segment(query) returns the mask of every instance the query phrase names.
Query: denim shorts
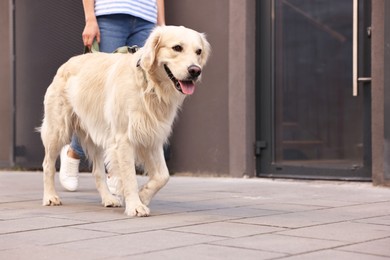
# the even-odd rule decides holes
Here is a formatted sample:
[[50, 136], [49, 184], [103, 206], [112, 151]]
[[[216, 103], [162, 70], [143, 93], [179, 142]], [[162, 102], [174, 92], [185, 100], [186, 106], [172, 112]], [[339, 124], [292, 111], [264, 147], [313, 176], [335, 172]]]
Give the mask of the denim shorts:
[[100, 51], [105, 52], [112, 52], [119, 47], [126, 46], [131, 46], [136, 45], [140, 47], [143, 46], [148, 36], [155, 26], [155, 24], [151, 22], [145, 20], [134, 16], [123, 14], [116, 14], [112, 15], [97, 16], [97, 19], [100, 31]]

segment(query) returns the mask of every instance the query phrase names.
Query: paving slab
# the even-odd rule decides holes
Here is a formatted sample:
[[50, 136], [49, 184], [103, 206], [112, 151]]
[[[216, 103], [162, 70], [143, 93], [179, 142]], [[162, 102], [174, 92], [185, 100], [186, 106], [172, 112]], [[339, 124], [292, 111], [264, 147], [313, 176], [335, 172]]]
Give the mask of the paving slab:
[[283, 258], [283, 259], [290, 260], [311, 260], [315, 259], [328, 260], [383, 260], [387, 259], [388, 260], [390, 258], [387, 256], [381, 256], [368, 254], [364, 254], [353, 252], [348, 252], [336, 250], [322, 250], [324, 251], [319, 251], [305, 254], [301, 254]]
[[204, 244], [200, 244], [196, 245], [185, 247], [176, 248], [168, 250], [160, 251], [133, 256], [134, 258], [139, 259], [160, 259], [181, 260], [185, 259], [188, 260], [200, 260], [198, 259], [207, 260], [223, 259], [232, 260], [242, 259], [249, 260], [276, 259], [283, 258], [286, 254], [271, 252], [254, 250], [242, 248], [226, 246]]
[[320, 225], [285, 231], [278, 232], [279, 234], [283, 234], [287, 235], [312, 238], [325, 239], [339, 241], [343, 241], [351, 243], [357, 243], [366, 241], [370, 241], [376, 239], [385, 238], [390, 236], [390, 226], [369, 224], [352, 222], [348, 221], [344, 221], [337, 223]]
[[[390, 188], [374, 187], [371, 183], [320, 181], [278, 180], [254, 178], [248, 179], [173, 176], [166, 187], [159, 192], [150, 205], [152, 216], [145, 218], [130, 218], [124, 214], [124, 208], [104, 208], [95, 187], [94, 181], [90, 173], [81, 173], [79, 190], [75, 192], [66, 192], [56, 179], [56, 187], [64, 205], [56, 207], [42, 206], [42, 172], [0, 171], [0, 259], [187, 259], [378, 259], [390, 259]], [[140, 186], [147, 181], [146, 177], [137, 176]]]
[[295, 236], [290, 236], [279, 234], [273, 233], [275, 234], [265, 234], [253, 236], [244, 237], [213, 242], [215, 244], [233, 247], [237, 247], [271, 252], [281, 253], [287, 255], [291, 255], [312, 252], [336, 247], [341, 246], [347, 244], [342, 242], [322, 239], [308, 238], [301, 237]]
[[385, 257], [390, 255], [390, 238], [385, 238], [383, 239], [378, 239], [370, 241], [363, 243], [359, 243], [342, 247], [339, 248], [339, 250], [350, 252], [358, 252], [375, 255], [381, 256]]

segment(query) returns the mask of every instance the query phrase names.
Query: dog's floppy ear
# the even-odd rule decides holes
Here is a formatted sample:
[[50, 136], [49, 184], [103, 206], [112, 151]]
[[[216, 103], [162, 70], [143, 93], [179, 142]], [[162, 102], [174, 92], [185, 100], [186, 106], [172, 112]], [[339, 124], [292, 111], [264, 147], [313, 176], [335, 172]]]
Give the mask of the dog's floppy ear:
[[150, 71], [155, 61], [156, 56], [159, 48], [161, 33], [161, 28], [163, 27], [157, 26], [152, 32], [148, 38], [145, 44], [143, 50], [144, 48], [143, 54], [141, 58], [140, 64], [143, 69], [147, 71]]
[[205, 65], [211, 53], [211, 47], [209, 42], [207, 41], [206, 36], [204, 33], [200, 33], [200, 35], [202, 42], [203, 46], [202, 57], [202, 62], [205, 63], [201, 65]]

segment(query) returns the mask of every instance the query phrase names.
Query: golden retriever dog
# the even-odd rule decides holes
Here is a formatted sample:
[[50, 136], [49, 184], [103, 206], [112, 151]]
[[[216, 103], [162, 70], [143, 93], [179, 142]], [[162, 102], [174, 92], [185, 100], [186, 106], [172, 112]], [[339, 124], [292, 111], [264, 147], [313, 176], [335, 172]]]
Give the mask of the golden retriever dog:
[[[124, 54], [91, 53], [73, 57], [59, 68], [45, 95], [44, 102], [44, 117], [40, 130], [45, 152], [43, 164], [43, 182], [44, 186], [43, 205], [61, 205], [61, 201], [55, 189], [54, 180], [56, 170], [55, 163], [62, 147], [70, 141], [73, 132], [77, 135], [84, 150], [93, 166], [92, 171], [104, 207], [119, 207], [123, 201], [109, 192], [105, 179], [105, 162], [110, 173], [118, 176], [122, 184], [122, 193], [125, 204], [125, 213], [129, 216], [148, 216], [150, 212], [148, 205], [153, 197], [168, 181], [169, 174], [164, 158], [163, 145], [170, 135], [173, 122], [186, 96], [194, 92], [196, 83], [199, 79], [210, 52], [210, 46], [203, 34], [181, 26], [162, 26], [154, 29], [144, 46], [134, 53]], [[139, 190], [134, 166], [141, 163], [149, 177], [147, 183]]]

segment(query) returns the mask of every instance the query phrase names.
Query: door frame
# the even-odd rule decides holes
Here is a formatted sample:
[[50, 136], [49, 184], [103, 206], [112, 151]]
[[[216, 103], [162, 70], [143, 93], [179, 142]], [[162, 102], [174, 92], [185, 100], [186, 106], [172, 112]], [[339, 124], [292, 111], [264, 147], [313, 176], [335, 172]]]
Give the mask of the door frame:
[[[275, 121], [274, 117], [275, 113], [274, 105], [275, 91], [275, 17], [275, 0], [261, 1], [256, 2], [256, 110], [256, 171], [258, 177], [286, 178], [309, 179], [350, 180], [367, 181], [371, 181], [371, 163], [372, 159], [371, 150], [371, 95], [370, 82], [360, 83], [360, 92], [364, 97], [364, 120], [363, 128], [364, 134], [363, 140], [364, 144], [363, 167], [319, 167], [280, 165], [274, 162], [274, 155]], [[365, 64], [370, 65], [370, 56], [367, 51], [365, 53], [361, 53], [361, 57], [359, 69], [361, 73], [369, 74], [371, 66], [362, 66]], [[371, 8], [370, 8], [363, 14], [370, 19], [364, 19], [365, 25], [360, 24], [361, 28], [368, 26], [371, 21]], [[369, 51], [371, 47], [369, 41], [363, 41], [365, 49]], [[371, 7], [371, 1], [369, 0], [360, 0], [359, 2], [366, 4]]]

